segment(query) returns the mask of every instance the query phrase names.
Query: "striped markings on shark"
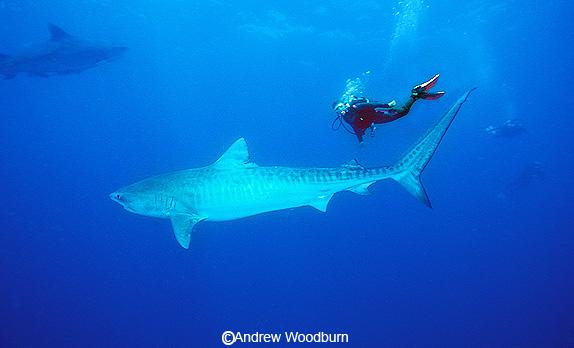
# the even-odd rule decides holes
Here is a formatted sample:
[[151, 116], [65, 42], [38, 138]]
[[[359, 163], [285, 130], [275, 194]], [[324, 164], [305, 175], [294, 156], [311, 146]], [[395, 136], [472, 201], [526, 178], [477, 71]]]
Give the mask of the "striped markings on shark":
[[246, 142], [243, 138], [238, 139], [215, 163], [206, 167], [185, 170], [152, 177], [130, 185], [110, 194], [110, 198], [131, 212], [146, 216], [170, 219], [177, 240], [183, 248], [189, 248], [192, 230], [197, 223], [203, 221], [228, 221], [268, 212], [304, 206], [311, 206], [323, 212], [327, 211], [327, 205], [335, 193], [346, 190], [361, 194], [369, 194], [368, 187], [379, 180], [392, 179], [398, 182], [410, 193], [425, 205], [431, 207], [430, 201], [420, 180], [420, 175], [432, 157], [462, 105], [466, 100], [472, 89], [460, 97], [434, 126], [429, 129], [394, 165], [369, 169], [363, 167], [354, 160], [338, 168], [307, 168], [267, 167], [259, 166], [251, 161]]

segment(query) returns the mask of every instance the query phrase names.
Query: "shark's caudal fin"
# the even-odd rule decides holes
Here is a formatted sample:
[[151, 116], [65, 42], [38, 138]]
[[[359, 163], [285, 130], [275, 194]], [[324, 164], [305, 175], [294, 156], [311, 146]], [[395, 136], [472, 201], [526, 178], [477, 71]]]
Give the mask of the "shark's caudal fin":
[[420, 175], [432, 157], [445, 134], [464, 102], [466, 101], [469, 95], [474, 89], [474, 87], [458, 99], [458, 100], [434, 126], [406, 153], [392, 166], [388, 168], [394, 172], [391, 177], [398, 182], [410, 193], [430, 208], [432, 206], [420, 179]]

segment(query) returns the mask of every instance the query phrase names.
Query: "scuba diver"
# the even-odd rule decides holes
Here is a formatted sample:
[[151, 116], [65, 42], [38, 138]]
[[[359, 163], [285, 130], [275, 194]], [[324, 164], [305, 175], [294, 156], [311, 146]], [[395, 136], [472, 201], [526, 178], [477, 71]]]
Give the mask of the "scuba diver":
[[[374, 136], [375, 124], [381, 124], [391, 122], [407, 115], [415, 101], [420, 99], [429, 100], [434, 100], [443, 96], [445, 92], [428, 92], [438, 82], [439, 73], [429, 80], [421, 84], [414, 87], [408, 100], [401, 106], [397, 106], [394, 100], [388, 103], [383, 103], [371, 101], [364, 97], [351, 96], [347, 101], [343, 100], [333, 104], [333, 108], [337, 114], [337, 116], [331, 125], [334, 130], [338, 129], [341, 125], [351, 133], [356, 135], [359, 143], [363, 143], [363, 137], [367, 129], [371, 129], [371, 136]], [[344, 126], [343, 121], [351, 126], [352, 132]], [[334, 126], [338, 120], [340, 122], [338, 126]]]
[[501, 137], [510, 138], [518, 136], [522, 134], [527, 133], [526, 129], [520, 121], [516, 119], [507, 119], [502, 125], [496, 126], [491, 125], [484, 130], [491, 135], [497, 137]]

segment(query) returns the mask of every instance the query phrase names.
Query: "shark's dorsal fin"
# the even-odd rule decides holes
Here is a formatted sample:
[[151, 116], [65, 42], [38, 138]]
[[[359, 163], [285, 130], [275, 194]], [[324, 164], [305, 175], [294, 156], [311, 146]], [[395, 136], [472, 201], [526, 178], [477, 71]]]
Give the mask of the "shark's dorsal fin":
[[194, 225], [204, 219], [195, 215], [185, 214], [175, 214], [170, 217], [175, 236], [178, 242], [183, 248], [188, 249], [190, 244], [190, 239], [191, 235]]
[[359, 169], [363, 170], [365, 169], [361, 164], [360, 165], [356, 159], [353, 159], [342, 166], [342, 167], [350, 169]]
[[249, 154], [247, 144], [244, 138], [240, 138], [235, 141], [217, 161], [212, 165], [217, 168], [224, 169], [239, 168], [249, 166], [256, 166], [254, 163], [250, 162]]
[[67, 40], [72, 38], [72, 35], [69, 34], [59, 27], [53, 24], [49, 24], [49, 29], [51, 36], [51, 41], [58, 41]]

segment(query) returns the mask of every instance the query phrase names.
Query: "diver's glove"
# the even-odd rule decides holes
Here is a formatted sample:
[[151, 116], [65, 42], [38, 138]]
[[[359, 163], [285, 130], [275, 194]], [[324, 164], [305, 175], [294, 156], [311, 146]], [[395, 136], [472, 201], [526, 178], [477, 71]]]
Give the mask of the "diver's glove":
[[429, 80], [421, 84], [414, 87], [411, 92], [411, 97], [416, 100], [419, 99], [431, 100], [438, 99], [446, 93], [442, 91], [440, 92], [429, 92], [429, 90], [433, 88], [437, 82], [440, 75], [438, 74]]

